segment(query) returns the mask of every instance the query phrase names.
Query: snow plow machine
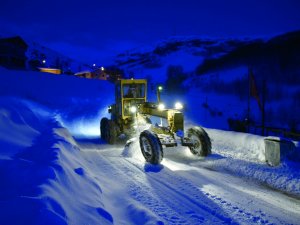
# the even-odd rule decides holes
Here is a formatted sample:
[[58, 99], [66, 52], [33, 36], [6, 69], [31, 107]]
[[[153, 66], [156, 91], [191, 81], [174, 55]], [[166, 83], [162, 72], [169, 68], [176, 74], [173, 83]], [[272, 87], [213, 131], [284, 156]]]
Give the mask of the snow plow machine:
[[[141, 151], [146, 161], [152, 164], [159, 164], [163, 158], [163, 147], [187, 146], [194, 155], [203, 157], [211, 154], [211, 142], [209, 137], [205, 130], [201, 127], [194, 127], [190, 128], [184, 132], [184, 117], [181, 110], [183, 105], [176, 103], [174, 109], [166, 109], [160, 98], [160, 94], [162, 87], [158, 86], [156, 91], [157, 97], [157, 102], [147, 102], [147, 80], [141, 79], [121, 79], [116, 82], [115, 89], [115, 103], [108, 108], [108, 112], [111, 114], [111, 118], [102, 117], [100, 124], [101, 138], [110, 144], [115, 144], [122, 140], [128, 140], [127, 145], [135, 137], [139, 137]], [[157, 119], [162, 122], [153, 124], [151, 122], [152, 118]], [[162, 124], [163, 119], [165, 125]]]

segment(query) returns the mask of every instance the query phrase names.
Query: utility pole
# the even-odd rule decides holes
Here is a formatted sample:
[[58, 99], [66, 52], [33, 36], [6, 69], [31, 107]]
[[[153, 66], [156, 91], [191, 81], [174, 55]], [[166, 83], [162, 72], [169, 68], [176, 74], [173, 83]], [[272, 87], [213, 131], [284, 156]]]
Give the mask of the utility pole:
[[157, 98], [158, 103], [162, 102], [161, 101], [161, 93], [163, 89], [164, 88], [160, 85], [156, 87], [158, 88], [156, 90]]
[[262, 136], [265, 136], [265, 110], [266, 94], [266, 81], [267, 80], [263, 79], [262, 97]]
[[247, 115], [247, 132], [250, 133], [250, 103], [251, 91], [250, 76], [250, 70], [251, 70], [249, 66], [248, 68], [248, 76], [247, 74], [248, 82], [248, 100]]

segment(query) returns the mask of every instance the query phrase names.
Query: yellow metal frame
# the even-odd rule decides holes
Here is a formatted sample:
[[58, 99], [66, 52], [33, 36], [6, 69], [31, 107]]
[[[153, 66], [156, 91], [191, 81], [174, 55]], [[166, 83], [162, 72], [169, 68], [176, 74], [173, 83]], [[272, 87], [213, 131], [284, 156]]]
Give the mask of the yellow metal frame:
[[[129, 100], [137, 100], [135, 99], [143, 100], [145, 103], [147, 100], [147, 80], [145, 79], [122, 79], [120, 80], [121, 90], [121, 95], [122, 113], [122, 118], [125, 119], [129, 118], [132, 116], [128, 116], [124, 115], [124, 101]], [[144, 84], [145, 86], [145, 93], [143, 98], [124, 98], [123, 95], [124, 97], [123, 89], [123, 85], [127, 85], [125, 84]]]

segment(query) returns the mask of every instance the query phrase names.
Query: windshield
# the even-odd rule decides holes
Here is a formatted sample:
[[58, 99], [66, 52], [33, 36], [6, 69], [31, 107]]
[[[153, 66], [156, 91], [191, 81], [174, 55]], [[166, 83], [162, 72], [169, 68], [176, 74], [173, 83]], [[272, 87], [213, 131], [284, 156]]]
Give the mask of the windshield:
[[145, 84], [124, 84], [123, 87], [123, 97], [126, 98], [144, 98], [145, 96]]

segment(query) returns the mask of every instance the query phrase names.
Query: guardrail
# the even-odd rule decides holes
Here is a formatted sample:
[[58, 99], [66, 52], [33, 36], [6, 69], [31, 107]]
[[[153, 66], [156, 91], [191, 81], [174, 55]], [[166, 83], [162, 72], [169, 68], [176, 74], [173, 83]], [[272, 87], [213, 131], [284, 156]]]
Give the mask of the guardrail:
[[254, 133], [258, 133], [257, 131], [258, 129], [262, 132], [259, 133], [263, 133], [262, 131], [264, 130], [264, 135], [266, 136], [273, 135], [289, 138], [296, 139], [296, 140], [300, 140], [300, 132], [296, 132], [281, 128], [269, 127], [264, 127], [260, 125], [250, 125], [250, 132], [252, 127], [253, 128], [255, 129]]

